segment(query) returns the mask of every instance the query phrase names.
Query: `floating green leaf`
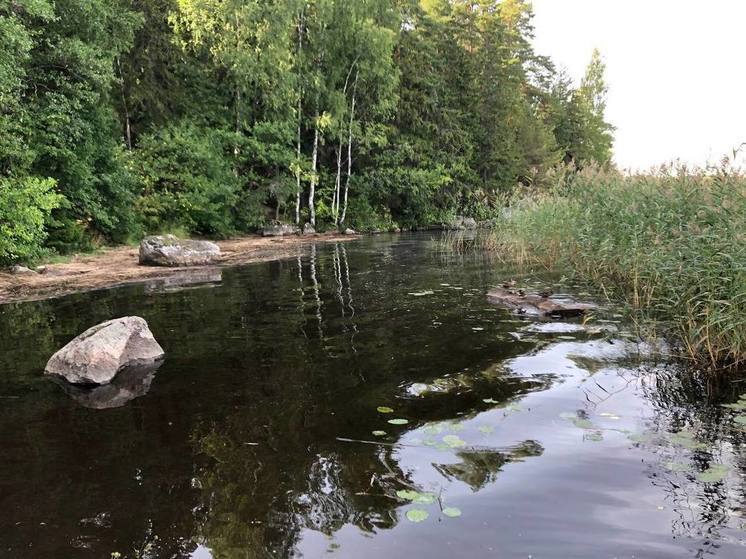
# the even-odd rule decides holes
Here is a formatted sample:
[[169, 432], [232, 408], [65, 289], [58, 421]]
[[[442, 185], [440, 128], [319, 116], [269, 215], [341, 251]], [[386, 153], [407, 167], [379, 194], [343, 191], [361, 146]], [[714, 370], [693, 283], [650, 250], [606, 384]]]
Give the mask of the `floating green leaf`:
[[428, 425], [424, 430], [425, 433], [431, 435], [436, 435], [442, 433], [444, 429], [444, 427], [442, 423], [437, 423], [439, 424]]
[[446, 516], [452, 518], [460, 517], [462, 513], [460, 509], [456, 507], [445, 507], [442, 512]]
[[487, 425], [483, 425], [478, 427], [478, 429], [481, 433], [486, 434], [490, 434], [494, 432], [494, 427]]
[[666, 463], [665, 462], [665, 467], [669, 470], [675, 472], [683, 473], [687, 472], [691, 472], [693, 468], [690, 464], [678, 462], [671, 461]]
[[707, 448], [705, 444], [696, 441], [693, 434], [688, 431], [681, 431], [678, 433], [676, 433], [670, 436], [670, 440], [673, 444], [692, 450], [702, 449]]
[[394, 410], [392, 408], [385, 406], [381, 406], [377, 407], [377, 409], [378, 412], [384, 414], [388, 414], [393, 413]]
[[409, 423], [408, 419], [398, 418], [394, 419], [388, 420], [388, 423], [394, 425], [405, 425]]
[[465, 446], [466, 442], [459, 437], [455, 435], [447, 435], [442, 438], [443, 442], [451, 448], [457, 448]]
[[387, 435], [386, 431], [378, 430], [372, 431], [372, 433], [375, 436], [380, 437], [385, 436]]
[[603, 433], [600, 431], [595, 431], [588, 434], [587, 434], [585, 438], [590, 441], [597, 442], [599, 442], [603, 440]]
[[708, 483], [715, 483], [723, 480], [727, 475], [730, 469], [726, 466], [721, 464], [716, 464], [705, 470], [697, 475], [697, 478], [701, 481]]
[[571, 420], [576, 427], [583, 429], [594, 429], [595, 427], [593, 423], [590, 420], [578, 417], [576, 417]]
[[408, 520], [414, 523], [418, 523], [422, 522], [428, 518], [430, 514], [426, 511], [421, 509], [411, 509], [405, 514]]
[[746, 425], [746, 415], [741, 415], [736, 417], [735, 416], [734, 420], [737, 424], [744, 425]]
[[433, 493], [425, 492], [420, 492], [412, 490], [400, 490], [395, 494], [401, 499], [411, 501], [418, 504], [430, 504], [435, 503], [436, 497]]

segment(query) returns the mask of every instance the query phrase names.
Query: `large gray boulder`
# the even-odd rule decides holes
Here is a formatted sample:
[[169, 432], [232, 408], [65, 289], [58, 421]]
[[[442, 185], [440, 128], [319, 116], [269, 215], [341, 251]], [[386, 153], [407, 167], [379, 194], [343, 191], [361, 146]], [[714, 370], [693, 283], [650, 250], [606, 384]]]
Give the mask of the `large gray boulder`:
[[52, 356], [45, 368], [45, 374], [60, 377], [73, 384], [103, 385], [111, 382], [119, 371], [127, 367], [148, 365], [156, 363], [164, 357], [165, 353], [153, 336], [145, 320], [139, 317], [125, 317], [112, 320], [93, 327], [81, 334]]
[[300, 228], [294, 225], [286, 224], [272, 224], [265, 227], [262, 232], [263, 236], [268, 237], [276, 237], [294, 235], [299, 235], [301, 232]]
[[211, 264], [219, 259], [221, 252], [219, 247], [214, 243], [208, 241], [188, 240], [180, 239], [172, 235], [146, 237], [141, 243], [139, 251], [139, 261], [141, 265], [175, 267], [195, 266]]
[[448, 224], [447, 224], [446, 228], [452, 230], [468, 230], [477, 229], [478, 225], [474, 218], [461, 216], [457, 216], [457, 217]]

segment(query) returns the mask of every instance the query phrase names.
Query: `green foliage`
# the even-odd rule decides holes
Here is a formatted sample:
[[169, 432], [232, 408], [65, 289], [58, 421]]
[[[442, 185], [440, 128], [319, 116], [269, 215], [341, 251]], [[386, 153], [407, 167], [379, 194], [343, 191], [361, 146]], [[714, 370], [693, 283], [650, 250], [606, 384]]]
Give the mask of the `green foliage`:
[[147, 232], [181, 229], [198, 235], [229, 236], [235, 229], [235, 216], [233, 212], [240, 195], [238, 181], [233, 172], [229, 160], [225, 157], [224, 135], [218, 131], [200, 128], [190, 123], [180, 123], [142, 137], [137, 154], [131, 158], [134, 169], [142, 185], [142, 192], [136, 205]]
[[563, 158], [583, 165], [609, 162], [612, 129], [604, 120], [606, 90], [603, 61], [596, 52], [579, 88], [556, 74], [549, 60], [533, 53], [531, 4], [524, 0], [248, 0], [18, 0], [0, 3], [0, 178], [18, 182], [51, 177], [64, 198], [45, 219], [46, 248], [67, 252], [130, 239], [143, 231], [182, 229], [193, 234], [220, 236], [254, 229], [271, 220], [296, 221], [318, 217], [320, 229], [351, 225], [360, 230], [412, 227], [446, 222], [459, 213], [486, 220], [496, 214], [506, 195], [522, 185], [545, 186], [552, 168]]
[[62, 198], [55, 190], [55, 182], [51, 179], [26, 178], [22, 180], [0, 179], [0, 263], [5, 264], [26, 260], [38, 256], [41, 245], [46, 236], [45, 222], [51, 211], [60, 205]]

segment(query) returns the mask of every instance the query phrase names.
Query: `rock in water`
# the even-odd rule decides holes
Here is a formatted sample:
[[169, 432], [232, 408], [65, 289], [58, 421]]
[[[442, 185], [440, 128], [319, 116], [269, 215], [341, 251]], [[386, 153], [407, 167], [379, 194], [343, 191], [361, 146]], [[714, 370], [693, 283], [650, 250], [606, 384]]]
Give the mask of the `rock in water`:
[[164, 357], [165, 353], [153, 336], [145, 320], [139, 317], [125, 317], [106, 322], [88, 329], [52, 356], [45, 369], [45, 374], [61, 377], [73, 384], [108, 384], [120, 370], [130, 366], [142, 366], [155, 363]]
[[204, 265], [214, 263], [220, 256], [221, 252], [219, 247], [214, 243], [208, 241], [186, 240], [180, 239], [172, 235], [146, 237], [141, 243], [139, 251], [139, 261], [141, 265], [176, 267]]

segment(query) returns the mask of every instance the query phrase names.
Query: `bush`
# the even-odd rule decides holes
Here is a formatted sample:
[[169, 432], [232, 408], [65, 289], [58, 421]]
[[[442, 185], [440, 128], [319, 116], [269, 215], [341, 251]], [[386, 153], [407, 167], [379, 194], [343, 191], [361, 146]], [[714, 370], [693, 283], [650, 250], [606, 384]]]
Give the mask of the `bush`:
[[235, 218], [233, 210], [239, 198], [239, 186], [223, 147], [222, 136], [218, 131], [200, 128], [188, 123], [182, 123], [142, 137], [138, 149], [132, 154], [132, 165], [142, 184], [142, 194], [137, 203], [137, 208], [147, 232], [160, 232], [166, 230], [183, 229], [192, 234], [226, 237], [235, 231]]
[[52, 179], [26, 178], [21, 180], [7, 179], [0, 179], [0, 263], [9, 264], [38, 256], [46, 236], [45, 224], [52, 210], [60, 206], [64, 198], [55, 191], [56, 182]]

